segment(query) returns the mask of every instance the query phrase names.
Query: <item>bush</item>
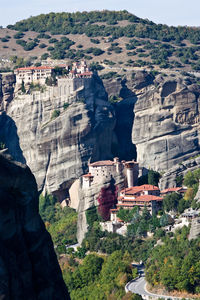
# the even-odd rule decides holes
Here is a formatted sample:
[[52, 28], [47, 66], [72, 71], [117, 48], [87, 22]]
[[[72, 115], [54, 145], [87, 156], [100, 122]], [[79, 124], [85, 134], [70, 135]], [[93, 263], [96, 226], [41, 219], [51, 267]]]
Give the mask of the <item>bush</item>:
[[39, 48], [43, 49], [43, 48], [47, 47], [47, 45], [43, 43], [39, 45]]
[[52, 113], [51, 118], [52, 120], [56, 118], [60, 115], [60, 111], [58, 110], [54, 110]]
[[45, 53], [41, 55], [41, 60], [46, 60], [49, 56], [49, 54], [47, 53]]
[[24, 33], [23, 32], [20, 32], [16, 33], [13, 37], [16, 39], [21, 39], [24, 35]]
[[63, 106], [64, 110], [65, 110], [69, 107], [69, 103], [64, 103]]
[[4, 42], [8, 42], [10, 40], [5, 37], [4, 37], [0, 39], [2, 40], [0, 41]]
[[98, 56], [103, 54], [105, 52], [99, 48], [94, 48], [92, 52], [94, 54], [92, 55]]

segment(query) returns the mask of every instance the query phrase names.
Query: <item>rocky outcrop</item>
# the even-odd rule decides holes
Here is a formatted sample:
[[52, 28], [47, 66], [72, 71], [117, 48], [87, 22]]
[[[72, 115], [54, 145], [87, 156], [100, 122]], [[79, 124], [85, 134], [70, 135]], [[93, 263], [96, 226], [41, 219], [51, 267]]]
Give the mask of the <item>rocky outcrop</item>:
[[177, 177], [182, 176], [183, 178], [185, 174], [189, 171], [193, 171], [196, 169], [200, 168], [200, 157], [196, 157], [198, 158], [195, 158], [184, 161], [181, 163], [171, 168], [166, 172], [163, 174], [159, 182], [159, 186], [161, 190], [163, 190], [170, 187], [176, 187], [177, 183]]
[[[56, 193], [60, 201], [68, 195], [68, 189], [74, 181], [87, 171], [88, 160], [94, 161], [104, 159], [108, 159], [112, 157], [111, 149], [114, 136], [113, 131], [115, 124], [115, 116], [114, 109], [107, 100], [107, 95], [100, 79], [95, 75], [90, 79], [86, 79], [84, 86], [79, 86], [70, 97], [62, 97], [56, 94], [54, 89], [50, 87], [46, 87], [46, 91], [42, 93], [35, 92], [31, 95], [16, 95], [14, 99], [8, 107], [7, 114], [4, 118], [0, 134], [4, 132], [4, 142], [15, 159], [26, 162], [31, 169], [36, 178], [39, 190], [45, 190], [51, 193]], [[21, 151], [12, 146], [19, 144]], [[66, 108], [65, 103], [69, 103], [69, 98], [71, 104]], [[55, 115], [52, 114], [57, 111]]]
[[198, 237], [199, 237], [200, 233], [200, 218], [196, 218], [192, 220], [191, 225], [190, 231], [188, 239], [190, 240], [195, 239]]
[[0, 299], [11, 300], [34, 300], [39, 299], [44, 300], [49, 299], [53, 300], [70, 299], [61, 274], [50, 236], [46, 230], [38, 212], [38, 193], [35, 179], [28, 167], [12, 160], [10, 156], [6, 155], [1, 152], [0, 155]]
[[6, 110], [10, 102], [12, 101], [14, 92], [15, 82], [15, 75], [12, 73], [6, 73], [4, 74], [0, 74], [0, 111], [2, 111]]
[[79, 190], [78, 194], [79, 196], [78, 203], [79, 203], [77, 211], [78, 211], [77, 237], [79, 243], [81, 243], [88, 228], [85, 211], [90, 208], [94, 206], [98, 206], [98, 197], [102, 188], [107, 188], [111, 185], [114, 185], [116, 189], [120, 189], [125, 186], [124, 185], [124, 176], [122, 175], [115, 175], [115, 176], [111, 178], [111, 177], [106, 178], [106, 177], [102, 178], [102, 180], [97, 183], [91, 185], [91, 187], [85, 190], [82, 186], [82, 178], [79, 179]]
[[151, 84], [143, 89], [142, 93], [138, 95], [138, 99], [134, 107], [135, 118], [134, 119], [132, 134], [132, 142], [136, 145], [137, 151], [137, 160], [142, 167], [159, 171], [165, 171], [169, 169], [173, 166], [199, 153], [199, 89], [194, 85], [186, 86], [184, 80], [180, 78], [169, 77], [165, 79], [160, 76], [155, 79], [154, 84]]

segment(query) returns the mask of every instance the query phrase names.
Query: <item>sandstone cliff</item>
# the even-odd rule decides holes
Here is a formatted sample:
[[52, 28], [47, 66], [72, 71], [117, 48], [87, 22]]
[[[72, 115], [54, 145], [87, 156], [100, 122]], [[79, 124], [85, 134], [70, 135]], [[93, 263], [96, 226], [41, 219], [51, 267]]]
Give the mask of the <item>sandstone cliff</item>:
[[[47, 86], [44, 93], [34, 92], [30, 95], [16, 95], [7, 110], [7, 114], [0, 117], [0, 122], [2, 126], [0, 134], [9, 151], [16, 160], [26, 162], [31, 169], [36, 178], [39, 190], [45, 190], [58, 196], [60, 200], [68, 196], [68, 189], [74, 181], [87, 171], [88, 160], [94, 161], [104, 159], [108, 159], [112, 157], [111, 148], [114, 137], [113, 131], [115, 124], [115, 116], [114, 109], [107, 100], [107, 95], [103, 85], [98, 76], [94, 75], [92, 79], [88, 79], [83, 85], [77, 87], [72, 95], [60, 96], [57, 90]], [[53, 112], [56, 110], [60, 112], [59, 116], [52, 118]], [[70, 105], [66, 108], [64, 103], [70, 103]]]
[[6, 155], [1, 152], [0, 155], [0, 298], [7, 300], [34, 300], [39, 299], [44, 300], [48, 299], [53, 300], [70, 299], [62, 277], [61, 271], [59, 267], [50, 236], [46, 230], [38, 212], [38, 193], [35, 179], [28, 167], [19, 163], [13, 161], [10, 156]]
[[143, 92], [139, 95], [134, 107], [135, 118], [134, 119], [132, 134], [132, 142], [136, 145], [137, 151], [137, 160], [142, 167], [159, 171], [165, 171], [186, 159], [199, 153], [199, 95], [200, 95], [198, 86], [192, 84], [187, 86], [182, 78], [169, 77], [165, 79], [159, 76], [155, 79], [154, 83], [147, 86]]
[[[107, 188], [111, 185], [113, 185], [118, 189], [120, 189], [124, 187], [124, 176], [120, 175], [115, 175], [114, 177], [102, 178], [102, 180], [97, 183], [93, 184], [90, 188], [86, 189], [85, 190], [82, 186], [82, 178], [79, 179], [78, 202], [78, 209], [77, 207], [78, 214], [77, 235], [78, 242], [81, 243], [88, 228], [86, 217], [86, 213], [85, 215], [86, 210], [93, 206], [98, 206], [98, 196], [102, 188]], [[76, 184], [78, 183], [73, 183]]]
[[14, 92], [15, 82], [15, 75], [12, 73], [6, 73], [4, 74], [0, 74], [0, 111], [2, 111], [6, 110], [10, 102], [12, 101]]
[[200, 168], [200, 157], [196, 157], [198, 158], [194, 158], [184, 161], [181, 163], [172, 167], [168, 171], [163, 174], [159, 182], [159, 186], [161, 190], [163, 190], [169, 187], [176, 187], [176, 178], [179, 176], [183, 176], [183, 178], [188, 171], [193, 171], [196, 169]]
[[[139, 71], [133, 74], [129, 72], [126, 77], [101, 81], [96, 74], [92, 79], [88, 79], [85, 83], [76, 87], [72, 95], [61, 96], [49, 87], [42, 93], [34, 92], [30, 95], [23, 95], [15, 94], [13, 99], [13, 88], [15, 81], [13, 75], [4, 75], [1, 80], [1, 110], [5, 112], [0, 117], [0, 142], [4, 143], [16, 160], [27, 163], [36, 177], [39, 189], [56, 193], [60, 200], [68, 196], [68, 190], [73, 182], [87, 171], [88, 160], [92, 161], [111, 158], [115, 156], [128, 160], [136, 157], [141, 167], [161, 171], [165, 171], [187, 159], [199, 153], [199, 99], [200, 91], [199, 87], [187, 78], [157, 75], [156, 78], [146, 72]], [[107, 91], [109, 96], [117, 95], [124, 100], [111, 105], [107, 100]], [[52, 115], [55, 110], [59, 110], [60, 115], [52, 120]], [[71, 104], [64, 110], [65, 103]]]

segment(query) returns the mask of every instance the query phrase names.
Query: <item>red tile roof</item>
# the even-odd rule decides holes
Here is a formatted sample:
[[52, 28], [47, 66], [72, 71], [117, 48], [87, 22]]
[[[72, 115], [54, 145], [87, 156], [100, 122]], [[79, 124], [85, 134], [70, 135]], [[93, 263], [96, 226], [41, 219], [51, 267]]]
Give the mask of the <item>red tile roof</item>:
[[128, 188], [126, 188], [120, 191], [125, 194], [132, 195], [137, 193], [141, 191], [152, 191], [156, 190], [159, 191], [159, 188], [156, 186], [146, 184], [144, 185], [139, 186], [135, 186]]
[[164, 198], [152, 195], [142, 195], [137, 197], [132, 201], [146, 201], [144, 202], [149, 201], [147, 202], [154, 201], [162, 201], [163, 199]]
[[18, 71], [35, 70], [42, 70], [53, 69], [53, 67], [49, 66], [41, 66], [37, 67], [25, 67], [15, 69]]
[[94, 177], [90, 174], [92, 173], [88, 173], [84, 175], [82, 176], [87, 178], [88, 177]]
[[110, 166], [114, 165], [114, 162], [110, 160], [103, 160], [105, 161], [101, 160], [103, 161], [99, 161], [92, 163], [90, 163], [89, 166], [97, 167], [100, 166]]

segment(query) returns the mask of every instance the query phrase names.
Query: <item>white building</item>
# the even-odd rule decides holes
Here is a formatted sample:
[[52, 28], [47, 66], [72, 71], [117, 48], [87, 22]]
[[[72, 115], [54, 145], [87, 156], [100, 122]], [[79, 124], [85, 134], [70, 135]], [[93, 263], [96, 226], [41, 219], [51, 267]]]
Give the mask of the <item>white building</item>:
[[[82, 176], [83, 189], [84, 188], [89, 188], [92, 184], [99, 183], [103, 180], [112, 176], [116, 176], [121, 174], [124, 173], [124, 176], [127, 176], [127, 182], [132, 184], [133, 185], [137, 183], [138, 174], [139, 172], [138, 163], [134, 161], [128, 162], [128, 164], [124, 161], [120, 162], [118, 158], [114, 158], [114, 161], [109, 160], [99, 161], [92, 163], [89, 164], [89, 173]], [[131, 168], [129, 168], [129, 164], [131, 164]], [[127, 170], [130, 169], [129, 171]]]
[[25, 84], [30, 83], [36, 83], [45, 84], [46, 78], [51, 77], [52, 73], [53, 67], [47, 66], [41, 66], [39, 67], [31, 67], [17, 68], [14, 72], [14, 73], [16, 76], [16, 83], [18, 84], [22, 84], [22, 80]]

